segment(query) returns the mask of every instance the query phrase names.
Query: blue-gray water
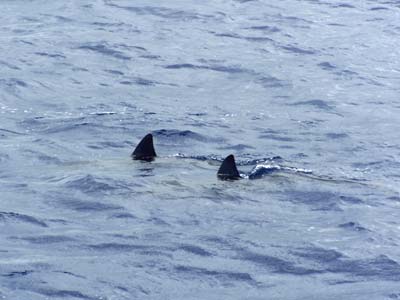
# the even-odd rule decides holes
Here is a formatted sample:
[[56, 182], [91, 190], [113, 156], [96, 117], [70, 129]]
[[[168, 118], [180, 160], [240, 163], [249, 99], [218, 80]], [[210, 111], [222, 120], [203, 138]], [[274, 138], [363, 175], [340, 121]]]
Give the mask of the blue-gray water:
[[[400, 299], [400, 122], [400, 1], [279, 0], [154, 1], [102, 0], [91, 1], [1, 0], [0, 9], [0, 299], [289, 299]], [[215, 175], [222, 157], [234, 153], [241, 171], [248, 172], [258, 161], [293, 168], [293, 172], [276, 171], [257, 180], [218, 181]], [[151, 163], [132, 161], [129, 156], [137, 142], [148, 132], [153, 132], [159, 158]]]

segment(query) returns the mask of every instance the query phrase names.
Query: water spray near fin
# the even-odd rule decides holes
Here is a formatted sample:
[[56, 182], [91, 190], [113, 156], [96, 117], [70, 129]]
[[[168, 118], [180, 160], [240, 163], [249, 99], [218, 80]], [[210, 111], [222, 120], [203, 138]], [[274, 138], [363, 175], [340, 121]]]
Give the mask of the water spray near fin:
[[157, 156], [154, 147], [153, 142], [153, 138], [152, 134], [147, 134], [139, 143], [136, 147], [131, 156], [134, 160], [138, 160], [151, 161]]
[[236, 166], [234, 155], [230, 154], [232, 155], [227, 156], [222, 163], [217, 173], [217, 177], [222, 180], [236, 180], [241, 178], [241, 177], [238, 170]]

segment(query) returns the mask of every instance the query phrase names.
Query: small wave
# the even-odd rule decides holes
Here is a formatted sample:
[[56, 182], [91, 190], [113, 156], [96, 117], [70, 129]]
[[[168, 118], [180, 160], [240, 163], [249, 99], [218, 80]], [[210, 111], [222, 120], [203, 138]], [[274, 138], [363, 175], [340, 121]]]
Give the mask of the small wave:
[[120, 81], [120, 84], [127, 85], [138, 85], [149, 86], [153, 86], [163, 84], [163, 83], [156, 81], [139, 77], [134, 77], [136, 78], [131, 78], [128, 80]]
[[201, 66], [199, 66], [187, 63], [183, 63], [185, 64], [173, 64], [164, 66], [165, 69], [196, 69], [201, 68]]
[[259, 164], [251, 170], [249, 174], [244, 176], [250, 179], [256, 179], [261, 178], [266, 175], [268, 175], [274, 172], [281, 170], [281, 167], [277, 165]]
[[333, 70], [337, 68], [337, 67], [328, 62], [322, 62], [317, 65], [322, 68], [324, 70]]
[[111, 215], [110, 218], [123, 219], [135, 219], [137, 218], [133, 215], [129, 213], [118, 213]]
[[214, 162], [212, 161], [221, 162], [223, 161], [223, 158], [218, 156], [212, 155], [187, 155], [180, 153], [178, 153], [171, 156], [174, 157], [184, 159], [191, 159], [201, 161], [207, 161]]
[[203, 256], [212, 256], [212, 254], [204, 249], [200, 247], [192, 245], [182, 245], [177, 248], [179, 250], [183, 250], [183, 251], [191, 253], [196, 255]]
[[373, 7], [368, 10], [374, 11], [385, 10], [390, 10], [386, 7], [378, 6], [380, 7]]
[[214, 65], [197, 65], [186, 63], [182, 63], [184, 64], [177, 64], [167, 65], [163, 67], [166, 69], [199, 69], [210, 70], [218, 72], [228, 73], [232, 74], [239, 73], [254, 73], [252, 71], [235, 66]]
[[294, 190], [292, 191], [286, 191], [283, 196], [288, 200], [294, 203], [300, 203], [312, 206], [312, 209], [318, 211], [342, 211], [339, 205], [340, 199], [336, 193], [329, 192], [325, 191], [304, 191]]
[[161, 256], [172, 257], [170, 253], [171, 249], [167, 247], [160, 247], [152, 245], [139, 245], [131, 244], [115, 243], [105, 243], [88, 245], [87, 248], [95, 251], [99, 251], [103, 253], [107, 251], [108, 252], [118, 253], [123, 252], [131, 252], [135, 251], [135, 254], [149, 256], [154, 256], [158, 257]]
[[26, 135], [25, 133], [21, 133], [16, 131], [11, 130], [2, 128], [0, 128], [0, 132], [4, 132], [9, 134], [18, 135]]
[[238, 272], [210, 270], [209, 269], [196, 267], [179, 265], [174, 268], [176, 272], [184, 273], [190, 276], [196, 276], [194, 277], [200, 276], [211, 277], [215, 278], [224, 282], [229, 281], [237, 281], [251, 283], [257, 283], [250, 274], [246, 273]]
[[58, 157], [54, 156], [50, 156], [46, 154], [39, 151], [36, 151], [28, 149], [23, 151], [24, 155], [30, 156], [28, 157], [31, 158], [36, 159], [38, 160], [48, 164], [53, 164], [58, 165], [62, 164], [62, 162]]
[[152, 247], [151, 246], [141, 245], [128, 244], [116, 243], [103, 243], [99, 244], [94, 244], [86, 246], [90, 249], [100, 251], [113, 251], [124, 252], [128, 251], [148, 249]]
[[190, 20], [207, 19], [214, 19], [218, 18], [217, 16], [201, 14], [194, 12], [172, 9], [164, 7], [146, 6], [126, 6], [118, 5], [114, 3], [110, 2], [106, 2], [106, 5], [117, 8], [126, 10], [134, 13], [138, 15], [150, 15], [168, 19], [172, 19], [186, 21]]
[[274, 77], [270, 76], [262, 76], [264, 75], [260, 76], [254, 81], [258, 84], [259, 84], [265, 88], [282, 87], [283, 87], [288, 84], [284, 82], [284, 81]]
[[124, 208], [122, 207], [114, 204], [104, 203], [93, 201], [84, 201], [72, 199], [63, 199], [62, 201], [62, 205], [67, 208], [77, 211], [84, 212], [89, 212], [91, 211], [96, 212], [109, 211], [120, 210]]
[[4, 162], [10, 159], [10, 156], [8, 154], [0, 153], [0, 162]]
[[222, 33], [214, 33], [215, 36], [220, 37], [226, 37], [231, 38], [240, 39], [252, 42], [273, 42], [274, 40], [270, 38], [266, 37], [259, 37], [261, 36], [256, 37], [239, 35], [240, 34]]
[[33, 273], [35, 271], [31, 270], [25, 270], [23, 271], [15, 271], [1, 275], [1, 276], [6, 277], [10, 277], [10, 278], [26, 276]]
[[81, 130], [83, 126], [84, 127], [98, 127], [94, 124], [93, 124], [86, 122], [80, 122], [82, 123], [78, 123], [55, 126], [44, 130], [45, 133], [56, 133], [68, 131], [73, 130]]
[[245, 251], [238, 257], [242, 260], [249, 261], [254, 263], [265, 267], [269, 269], [273, 272], [283, 274], [304, 275], [308, 275], [312, 274], [321, 273], [321, 271], [316, 269], [309, 269], [302, 267], [294, 265], [292, 262], [288, 261], [275, 257], [269, 255], [256, 253], [248, 251]]
[[316, 54], [316, 51], [312, 50], [302, 49], [295, 46], [290, 45], [288, 46], [281, 46], [281, 48], [290, 52], [298, 54], [307, 55], [312, 55]]
[[345, 133], [327, 133], [326, 136], [331, 139], [339, 139], [348, 138], [349, 136]]
[[52, 54], [44, 52], [35, 52], [35, 54], [39, 56], [43, 56], [51, 58], [60, 58], [65, 59], [66, 57], [66, 56], [59, 54]]
[[[265, 74], [259, 73], [253, 70], [240, 67], [241, 66], [229, 66], [216, 64], [206, 65], [197, 65], [189, 63], [184, 63], [180, 64], [173, 64], [164, 66], [165, 69], [184, 69], [203, 70], [207, 70], [224, 73], [231, 74], [246, 74], [255, 77], [254, 82], [266, 88], [277, 87], [281, 87], [285, 85], [283, 81], [279, 79], [272, 76], [266, 76]], [[260, 39], [258, 38], [251, 38], [254, 39]]]
[[1, 66], [5, 66], [9, 68], [10, 69], [15, 70], [19, 70], [21, 69], [17, 66], [8, 62], [1, 60], [0, 59], [0, 64]]
[[166, 138], [169, 140], [185, 140], [189, 139], [191, 140], [202, 141], [202, 142], [210, 140], [210, 138], [208, 138], [202, 135], [192, 131], [188, 130], [182, 130], [184, 131], [173, 129], [162, 129], [154, 131], [153, 130], [153, 134], [158, 138]]
[[334, 108], [325, 101], [320, 99], [311, 99], [313, 100], [302, 101], [296, 102], [289, 105], [296, 106], [312, 106], [320, 109], [329, 111], [333, 109]]
[[35, 118], [29, 118], [22, 121], [19, 123], [29, 131], [39, 131], [45, 133], [50, 133], [50, 134], [67, 131], [74, 130], [80, 130], [84, 127], [96, 127], [96, 125], [91, 123], [86, 122], [83, 117], [75, 118], [64, 118], [62, 119], [37, 117]]
[[285, 166], [281, 166], [276, 164], [272, 164], [264, 162], [265, 163], [258, 164], [251, 170], [249, 174], [244, 176], [250, 179], [255, 179], [262, 178], [263, 176], [271, 174], [278, 171], [283, 171], [295, 173], [311, 174], [312, 170], [305, 169], [292, 167]]
[[48, 227], [48, 225], [43, 221], [37, 219], [33, 217], [28, 215], [11, 212], [0, 212], [0, 221], [4, 221], [8, 220], [17, 221], [21, 222], [28, 223], [42, 227]]
[[104, 55], [113, 57], [119, 59], [126, 60], [128, 60], [132, 59], [121, 51], [113, 49], [113, 46], [112, 46], [105, 42], [101, 42], [99, 43], [93, 43], [85, 44], [83, 45], [78, 47], [78, 49], [91, 51]]
[[356, 7], [352, 5], [347, 3], [341, 3], [337, 4], [331, 4], [330, 6], [334, 8], [354, 8]]
[[343, 257], [343, 254], [335, 250], [327, 249], [325, 249], [320, 247], [310, 246], [312, 247], [298, 248], [295, 250], [291, 251], [291, 253], [302, 258], [303, 258], [321, 263], [325, 263], [329, 262], [334, 261]]
[[89, 115], [102, 116], [114, 115], [117, 114], [116, 112], [112, 111], [100, 111], [98, 112], [93, 112], [89, 113]]
[[292, 142], [296, 140], [294, 139], [289, 137], [273, 134], [262, 134], [264, 135], [260, 135], [259, 138], [266, 139], [268, 139], [283, 142]]
[[282, 157], [278, 156], [274, 156], [272, 157], [263, 158], [255, 159], [241, 159], [241, 160], [236, 162], [237, 165], [240, 166], [252, 166], [260, 164], [265, 164], [278, 162], [283, 160]]
[[104, 71], [111, 74], [116, 75], [122, 75], [120, 76], [124, 75], [124, 73], [120, 71], [116, 70], [112, 70], [106, 69]]
[[95, 21], [97, 22], [93, 22], [90, 24], [96, 26], [113, 27], [120, 27], [126, 25], [127, 25], [127, 24], [120, 22], [116, 23], [106, 22], [101, 22]]
[[349, 230], [361, 232], [364, 231], [369, 231], [369, 230], [362, 226], [357, 223], [353, 222], [346, 222], [348, 223], [344, 223], [337, 226], [340, 228], [341, 228]]
[[357, 197], [351, 196], [345, 196], [341, 195], [343, 196], [339, 196], [339, 199], [343, 202], [349, 203], [352, 204], [360, 204], [364, 202], [363, 200]]
[[256, 26], [246, 27], [246, 29], [255, 30], [271, 33], [279, 32], [282, 31], [278, 28], [274, 26], [262, 25], [264, 26]]
[[130, 147], [130, 143], [126, 142], [112, 142], [108, 141], [110, 142], [99, 142], [95, 144], [89, 145], [88, 146], [89, 148], [96, 149], [102, 149], [119, 148], [125, 148], [128, 144]]
[[310, 169], [306, 169], [293, 167], [284, 166], [280, 166], [281, 169], [283, 170], [290, 171], [296, 173], [311, 174], [314, 172]]
[[232, 150], [238, 151], [242, 151], [246, 149], [256, 149], [253, 147], [248, 145], [242, 144], [237, 144], [235, 145], [223, 147], [221, 147], [221, 149]]
[[13, 78], [9, 78], [11, 79], [0, 79], [0, 86], [9, 87], [7, 88], [12, 88], [27, 87], [28, 85], [27, 83], [19, 79]]
[[385, 255], [381, 255], [374, 258], [353, 260], [349, 259], [342, 259], [334, 260], [327, 266], [327, 271], [334, 273], [347, 273], [355, 276], [362, 277], [399, 281], [400, 279], [400, 265], [395, 261], [389, 258]]
[[85, 278], [87, 277], [83, 276], [67, 271], [58, 271], [56, 270], [51, 272], [56, 273], [68, 275], [73, 277], [83, 279], [87, 279]]
[[41, 16], [45, 16], [45, 17], [54, 19], [59, 22], [66, 23], [72, 22], [76, 20], [60, 15], [46, 14], [41, 14]]
[[379, 161], [375, 161], [357, 162], [352, 164], [352, 166], [358, 169], [364, 169], [366, 170], [371, 169], [375, 169], [394, 168], [399, 168], [400, 166], [400, 162], [393, 160], [388, 159], [384, 159]]
[[152, 60], [161, 60], [161, 56], [157, 55], [147, 54], [143, 55], [138, 56], [141, 58]]
[[53, 235], [44, 235], [42, 236], [29, 237], [25, 237], [19, 238], [19, 239], [27, 241], [34, 244], [50, 244], [61, 243], [73, 241], [76, 239], [70, 238], [72, 237]]
[[69, 290], [62, 290], [46, 288], [41, 288], [32, 290], [40, 294], [53, 298], [53, 299], [58, 298], [74, 298], [90, 300], [94, 300], [99, 299], [98, 297], [94, 297], [84, 294], [79, 291]]
[[129, 188], [123, 184], [116, 181], [112, 179], [107, 179], [107, 183], [102, 180], [91, 175], [86, 175], [75, 180], [71, 180], [65, 183], [65, 187], [76, 189], [89, 194], [94, 193], [98, 193], [111, 192], [117, 190], [119, 191], [124, 190], [128, 190]]

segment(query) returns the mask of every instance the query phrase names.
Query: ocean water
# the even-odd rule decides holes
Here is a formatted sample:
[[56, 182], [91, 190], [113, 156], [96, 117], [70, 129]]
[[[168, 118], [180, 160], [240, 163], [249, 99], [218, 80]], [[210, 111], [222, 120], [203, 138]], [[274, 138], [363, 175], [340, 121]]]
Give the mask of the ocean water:
[[[39, 0], [1, 0], [0, 9], [0, 299], [283, 299], [400, 299], [400, 38], [400, 2], [396, 0], [279, 0], [152, 1], [104, 0], [59, 1]], [[234, 153], [241, 173], [258, 175], [256, 180], [220, 181], [215, 176], [222, 158]], [[131, 160], [130, 155], [138, 141], [148, 133], [153, 133], [158, 158], [151, 163]]]

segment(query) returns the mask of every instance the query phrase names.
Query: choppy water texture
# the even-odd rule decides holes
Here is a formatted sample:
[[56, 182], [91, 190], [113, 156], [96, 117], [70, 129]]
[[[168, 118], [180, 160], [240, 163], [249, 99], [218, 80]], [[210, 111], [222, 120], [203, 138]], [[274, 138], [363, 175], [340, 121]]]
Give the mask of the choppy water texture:
[[[1, 0], [0, 5], [0, 190], [0, 299], [360, 299], [400, 299], [400, 220], [399, 216], [400, 152], [399, 98], [400, 86], [400, 1], [248, 0], [184, 1], [99, 0], [95, 1]], [[276, 168], [258, 180], [218, 181], [215, 174], [222, 157], [234, 153], [244, 174], [259, 163]], [[136, 143], [148, 132], [153, 132], [159, 158], [152, 163], [132, 161], [129, 156]]]

